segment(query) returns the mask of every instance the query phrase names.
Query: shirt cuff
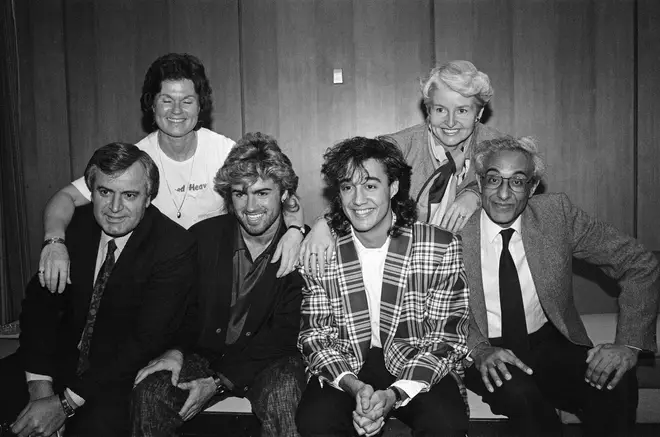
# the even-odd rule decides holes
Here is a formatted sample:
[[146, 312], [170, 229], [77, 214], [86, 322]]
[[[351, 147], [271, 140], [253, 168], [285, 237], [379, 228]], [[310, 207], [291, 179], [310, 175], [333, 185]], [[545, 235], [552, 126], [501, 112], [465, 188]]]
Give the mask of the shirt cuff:
[[487, 340], [483, 340], [475, 345], [471, 350], [469, 350], [465, 357], [466, 360], [470, 362], [472, 362], [474, 361], [471, 355], [480, 345], [484, 344], [488, 346], [489, 344], [489, 342]]
[[399, 380], [394, 382], [391, 386], [394, 386], [400, 389], [406, 393], [408, 397], [404, 400], [396, 407], [403, 407], [407, 405], [411, 400], [423, 390], [428, 389], [428, 384], [424, 382], [409, 380]]
[[85, 401], [84, 399], [68, 388], [65, 388], [66, 392], [76, 405], [76, 407], [80, 407], [84, 405]]
[[34, 381], [44, 380], [52, 382], [53, 378], [49, 376], [29, 372], [25, 372], [27, 382]]
[[344, 371], [346, 372], [343, 372], [336, 378], [332, 381], [328, 381], [330, 385], [339, 390], [344, 391], [339, 385], [339, 383], [344, 376], [348, 375], [352, 375], [356, 377], [357, 379], [357, 377], [353, 372], [349, 371]]

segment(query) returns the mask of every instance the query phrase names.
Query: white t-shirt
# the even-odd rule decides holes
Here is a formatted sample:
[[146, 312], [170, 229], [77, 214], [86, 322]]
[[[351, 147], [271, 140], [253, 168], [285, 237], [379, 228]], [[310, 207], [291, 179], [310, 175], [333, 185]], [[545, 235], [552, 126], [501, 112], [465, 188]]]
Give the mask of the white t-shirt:
[[[226, 213], [226, 209], [222, 198], [214, 189], [213, 179], [235, 143], [229, 138], [202, 127], [197, 132], [197, 147], [194, 157], [182, 162], [174, 161], [159, 149], [157, 131], [153, 132], [135, 145], [150, 155], [158, 168], [160, 175], [160, 185], [158, 194], [152, 203], [164, 214], [187, 229], [201, 220]], [[91, 194], [87, 187], [83, 177], [71, 182], [81, 193], [86, 199], [91, 200]], [[189, 183], [187, 194], [184, 186]], [[179, 206], [181, 215], [177, 218]]]

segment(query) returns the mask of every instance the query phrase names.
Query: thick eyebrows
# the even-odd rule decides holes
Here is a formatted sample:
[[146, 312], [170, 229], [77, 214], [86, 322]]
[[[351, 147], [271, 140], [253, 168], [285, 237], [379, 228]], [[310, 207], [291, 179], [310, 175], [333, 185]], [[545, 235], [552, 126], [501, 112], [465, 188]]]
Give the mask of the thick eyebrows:
[[[493, 172], [497, 174], [497, 175], [501, 175], [501, 173], [499, 169], [497, 168], [491, 167], [486, 170], [487, 175], [488, 174], [493, 174], [490, 172]], [[526, 172], [522, 170], [517, 170], [519, 171], [515, 171], [512, 176], [521, 175], [528, 177], [527, 173]]]

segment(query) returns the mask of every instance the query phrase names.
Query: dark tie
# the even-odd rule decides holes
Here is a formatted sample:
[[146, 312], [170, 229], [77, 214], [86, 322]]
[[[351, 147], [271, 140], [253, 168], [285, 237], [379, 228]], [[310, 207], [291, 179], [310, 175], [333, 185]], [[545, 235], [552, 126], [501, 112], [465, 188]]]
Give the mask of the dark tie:
[[429, 221], [431, 217], [431, 204], [440, 204], [446, 192], [452, 174], [456, 173], [456, 165], [452, 156], [449, 152], [446, 152], [447, 161], [441, 167], [435, 171], [436, 177], [429, 190], [428, 201], [428, 213], [425, 221]]
[[94, 326], [98, 311], [105, 287], [115, 264], [115, 256], [116, 244], [114, 240], [110, 240], [107, 245], [107, 252], [105, 260], [100, 269], [94, 285], [92, 296], [90, 302], [86, 323], [83, 331], [79, 346], [80, 353], [78, 363], [77, 372], [78, 376], [89, 368], [89, 353]]
[[506, 229], [501, 231], [503, 245], [500, 260], [499, 274], [500, 294], [502, 335], [503, 346], [517, 352], [525, 352], [529, 349], [529, 345], [527, 335], [526, 321], [521, 288], [517, 270], [510, 252], [508, 246], [514, 231], [513, 229]]

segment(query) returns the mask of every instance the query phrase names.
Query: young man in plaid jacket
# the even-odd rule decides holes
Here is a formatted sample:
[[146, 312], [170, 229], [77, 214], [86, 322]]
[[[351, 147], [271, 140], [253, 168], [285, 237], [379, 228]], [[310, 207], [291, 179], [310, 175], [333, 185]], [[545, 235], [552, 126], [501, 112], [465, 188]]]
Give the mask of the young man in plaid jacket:
[[461, 362], [467, 352], [468, 306], [468, 288], [464, 268], [460, 238], [431, 225], [417, 222], [415, 205], [409, 195], [411, 169], [397, 146], [385, 140], [356, 137], [338, 144], [326, 152], [322, 172], [333, 195], [331, 210], [327, 217], [330, 227], [338, 235], [335, 253], [321, 277], [304, 276], [306, 286], [303, 291], [302, 324], [298, 344], [312, 376], [299, 406], [296, 419], [301, 436], [358, 434], [370, 436], [378, 433], [389, 416], [394, 415], [412, 427], [416, 435], [465, 436], [468, 425]]

